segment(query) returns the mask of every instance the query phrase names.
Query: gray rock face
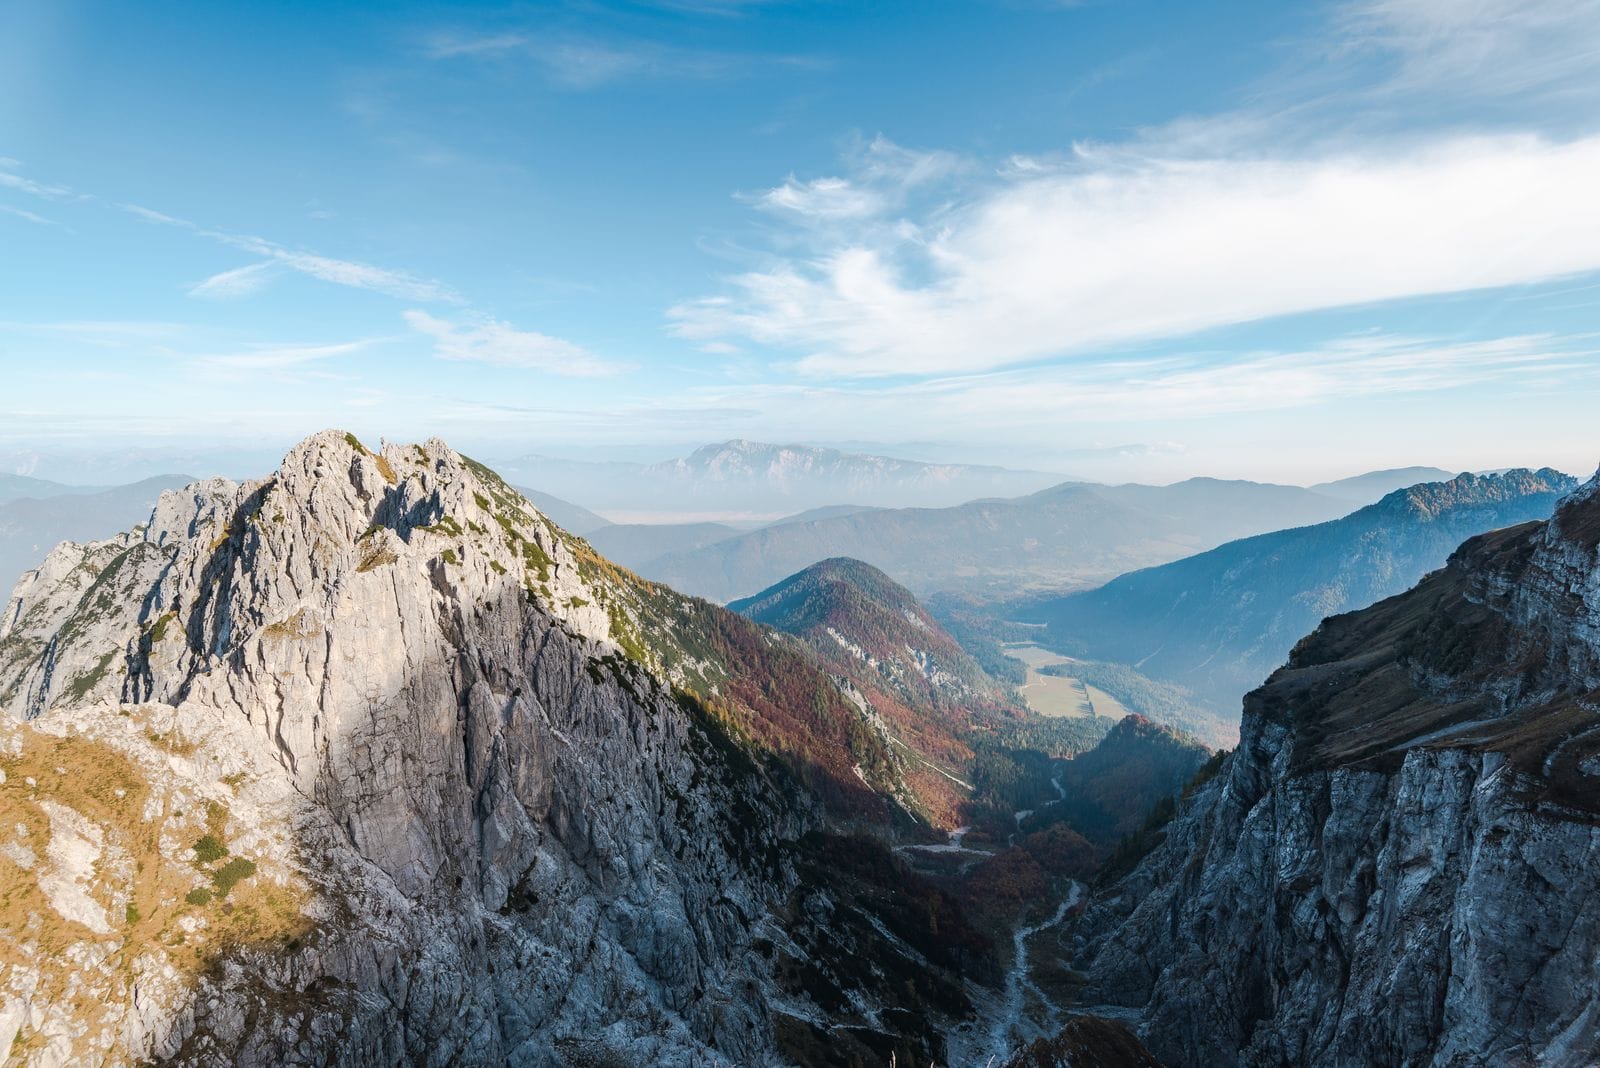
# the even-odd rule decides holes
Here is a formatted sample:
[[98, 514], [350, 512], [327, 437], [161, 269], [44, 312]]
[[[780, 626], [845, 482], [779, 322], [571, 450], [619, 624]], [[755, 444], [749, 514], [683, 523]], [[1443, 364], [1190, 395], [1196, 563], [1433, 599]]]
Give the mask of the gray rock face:
[[1591, 1065], [1600, 1058], [1596, 963], [1600, 958], [1600, 782], [1597, 653], [1600, 649], [1600, 482], [1599, 477], [1567, 499], [1552, 520], [1475, 538], [1416, 589], [1359, 613], [1332, 618], [1297, 648], [1288, 666], [1247, 699], [1240, 748], [1167, 828], [1166, 840], [1087, 910], [1077, 931], [1088, 1003], [1137, 1010], [1144, 1040], [1173, 1065]]
[[[83, 1037], [71, 1004], [24, 988], [0, 991], [0, 1016], [69, 1058], [94, 1048], [112, 1064], [154, 1056], [185, 1063], [762, 1064], [776, 1061], [767, 1004], [768, 967], [751, 942], [775, 936], [769, 908], [794, 883], [772, 847], [817, 825], [817, 810], [765, 770], [719, 759], [712, 726], [671, 695], [670, 672], [643, 670], [617, 644], [639, 642], [639, 590], [540, 517], [490, 473], [435, 442], [374, 453], [331, 430], [300, 444], [271, 479], [239, 485], [218, 481], [163, 495], [148, 527], [106, 543], [62, 547], [20, 583], [0, 625], [0, 699], [18, 732], [99, 731], [159, 780], [185, 774], [215, 790], [214, 769], [188, 767], [197, 757], [154, 753], [156, 729], [133, 729], [151, 709], [225, 733], [215, 752], [275, 787], [279, 808], [232, 809], [287, 830], [293, 855], [264, 851], [261, 870], [306, 887], [309, 930], [285, 948], [221, 956], [195, 983], [133, 984], [106, 1042]], [[23, 939], [10, 949], [42, 975], [52, 966]]]

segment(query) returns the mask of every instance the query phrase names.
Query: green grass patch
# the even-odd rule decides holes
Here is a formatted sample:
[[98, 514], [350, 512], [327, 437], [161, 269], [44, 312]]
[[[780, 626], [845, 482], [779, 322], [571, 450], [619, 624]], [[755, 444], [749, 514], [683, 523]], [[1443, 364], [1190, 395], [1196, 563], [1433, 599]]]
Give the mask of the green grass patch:
[[150, 631], [151, 645], [159, 644], [165, 637], [168, 627], [177, 620], [177, 613], [173, 611], [168, 611], [157, 618], [154, 622]]
[[76, 677], [67, 688], [67, 694], [73, 700], [82, 700], [107, 674], [110, 662], [116, 654], [114, 650], [107, 653], [88, 671]]
[[241, 881], [254, 875], [257, 869], [256, 863], [246, 858], [236, 857], [212, 873], [211, 878], [219, 896], [224, 897]]
[[207, 834], [198, 839], [192, 847], [195, 854], [197, 863], [207, 865], [214, 863], [228, 855], [229, 850], [215, 835]]

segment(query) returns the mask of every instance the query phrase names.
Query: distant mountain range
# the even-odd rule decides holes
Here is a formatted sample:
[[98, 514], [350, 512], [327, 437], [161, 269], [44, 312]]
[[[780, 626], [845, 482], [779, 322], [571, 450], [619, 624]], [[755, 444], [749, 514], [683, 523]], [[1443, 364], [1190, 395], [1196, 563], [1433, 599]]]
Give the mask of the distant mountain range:
[[544, 514], [564, 529], [580, 536], [587, 536], [590, 532], [612, 525], [610, 521], [583, 507], [550, 494], [522, 487], [515, 487]]
[[1130, 570], [1183, 557], [1237, 537], [1329, 519], [1347, 512], [1348, 503], [1299, 487], [1199, 478], [1166, 486], [1066, 483], [1019, 498], [979, 500], [953, 507], [876, 509], [773, 525], [653, 559], [622, 559], [645, 575], [687, 592], [722, 601], [749, 595], [817, 561], [842, 555], [866, 561], [918, 593], [956, 589], [986, 596], [1010, 596], [1031, 590], [1088, 587]]
[[106, 488], [165, 476], [173, 472], [192, 471], [212, 475], [222, 474], [232, 477], [244, 477], [272, 470], [283, 451], [276, 446], [241, 446], [219, 445], [198, 440], [166, 446], [145, 446], [112, 442], [78, 447], [43, 446], [34, 448], [0, 449], [0, 479], [17, 476], [70, 486], [74, 490], [95, 486]]
[[1547, 468], [1536, 472], [1518, 469], [1499, 475], [1462, 475], [1393, 492], [1378, 502], [1332, 522], [1249, 537], [1173, 563], [1124, 575], [1095, 590], [1016, 604], [1006, 613], [1010, 618], [1047, 626], [1039, 641], [1066, 654], [1128, 663], [1145, 675], [1183, 685], [1227, 715], [1237, 716], [1239, 698], [1284, 662], [1294, 644], [1327, 616], [1360, 608], [1409, 588], [1426, 573], [1439, 567], [1464, 539], [1489, 530], [1551, 515], [1558, 500], [1578, 485], [1572, 477]]
[[582, 501], [586, 507], [603, 512], [678, 515], [717, 513], [760, 515], [789, 514], [819, 507], [847, 504], [882, 506], [946, 506], [982, 497], [1015, 495], [1035, 491], [1062, 480], [1062, 475], [978, 465], [930, 463], [809, 446], [771, 444], [737, 439], [701, 447], [685, 457], [652, 464], [578, 461], [531, 455], [496, 464], [510, 480], [561, 497]]
[[56, 544], [64, 540], [83, 541], [102, 539], [146, 519], [162, 491], [179, 488], [194, 480], [184, 475], [164, 475], [123, 486], [108, 487], [72, 486], [24, 476], [0, 475], [0, 601], [7, 597], [20, 575], [38, 565]]
[[1433, 467], [1414, 466], [1370, 472], [1334, 481], [1319, 483], [1309, 487], [1312, 491], [1360, 505], [1375, 503], [1393, 491], [1424, 483], [1450, 480], [1457, 473]]

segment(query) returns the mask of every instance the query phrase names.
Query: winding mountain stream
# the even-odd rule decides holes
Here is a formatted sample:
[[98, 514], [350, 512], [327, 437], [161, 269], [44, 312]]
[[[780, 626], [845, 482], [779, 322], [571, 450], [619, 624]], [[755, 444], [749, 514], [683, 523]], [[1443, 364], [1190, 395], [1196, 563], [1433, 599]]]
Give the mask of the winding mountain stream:
[[1029, 979], [1027, 939], [1062, 922], [1073, 908], [1083, 899], [1084, 886], [1075, 880], [1068, 894], [1050, 918], [1035, 925], [1020, 927], [1013, 932], [1014, 958], [1006, 978], [1004, 998], [989, 1035], [989, 1052], [994, 1063], [1002, 1062], [1013, 1049], [1012, 1035], [1021, 1025], [1026, 991], [1031, 990], [1049, 1012], [1052, 1022], [1058, 1015], [1057, 1006]]

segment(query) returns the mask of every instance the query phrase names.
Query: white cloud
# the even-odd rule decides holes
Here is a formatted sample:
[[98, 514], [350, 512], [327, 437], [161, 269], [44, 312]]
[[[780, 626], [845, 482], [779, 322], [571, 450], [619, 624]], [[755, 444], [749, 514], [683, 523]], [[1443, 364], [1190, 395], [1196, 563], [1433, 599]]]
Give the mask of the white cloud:
[[269, 279], [273, 266], [272, 260], [247, 265], [214, 274], [190, 288], [188, 295], [213, 299], [230, 299], [252, 294], [263, 288]]
[[1600, 87], [1595, 58], [1600, 54], [1600, 3], [1595, 0], [1357, 0], [1341, 9], [1338, 23], [1347, 48], [1383, 50], [1399, 60], [1394, 79], [1385, 86], [1391, 89], [1444, 89], [1459, 97], [1595, 90]]
[[871, 190], [862, 188], [844, 178], [826, 177], [800, 183], [792, 174], [785, 183], [762, 194], [755, 201], [762, 208], [792, 213], [801, 216], [825, 219], [859, 218], [877, 214], [884, 206], [883, 198]]
[[[225, 245], [260, 256], [302, 274], [337, 285], [383, 293], [403, 300], [457, 303], [464, 303], [453, 289], [439, 282], [417, 278], [408, 272], [324, 256], [313, 252], [291, 249], [259, 237], [205, 228], [187, 220], [133, 204], [121, 204], [122, 210], [153, 223], [180, 228]], [[265, 280], [263, 273], [267, 265], [258, 263], [254, 268], [243, 268], [207, 279], [190, 291], [193, 296], [235, 296], [258, 289]], [[216, 292], [200, 291], [214, 282], [219, 286]]]
[[149, 222], [180, 227], [192, 230], [198, 229], [195, 225], [184, 220], [135, 204], [120, 204], [121, 210]]
[[8, 159], [0, 159], [0, 188], [13, 189], [43, 199], [59, 200], [72, 198], [76, 195], [66, 187], [44, 184], [23, 177], [13, 172], [18, 166], [17, 161]]
[[372, 340], [364, 339], [352, 342], [318, 345], [269, 345], [253, 346], [244, 352], [229, 354], [194, 357], [193, 363], [202, 369], [233, 372], [283, 372], [353, 354], [372, 345]]
[[530, 43], [528, 38], [522, 34], [510, 33], [475, 36], [447, 33], [439, 33], [428, 38], [424, 45], [424, 54], [431, 59], [445, 59], [492, 55], [525, 49]]
[[613, 375], [624, 369], [620, 366], [606, 361], [572, 342], [531, 331], [519, 330], [507, 324], [490, 320], [470, 326], [459, 325], [418, 310], [404, 312], [404, 319], [412, 328], [433, 340], [435, 356], [444, 360], [476, 362], [500, 366], [540, 370], [564, 376], [591, 377]]
[[1470, 342], [1364, 334], [1312, 349], [1253, 353], [1222, 360], [1213, 355], [1062, 365], [937, 378], [901, 385], [827, 386], [764, 384], [732, 389], [701, 389], [690, 395], [702, 404], [759, 409], [773, 433], [803, 431], [819, 437], [847, 435], [862, 426], [957, 428], [979, 423], [1004, 440], [1033, 433], [1055, 441], [1065, 426], [1159, 424], [1319, 407], [1346, 401], [1474, 388], [1498, 382], [1521, 389], [1556, 384], [1575, 391], [1593, 390], [1600, 385], [1600, 364], [1588, 340], [1522, 335]]
[[1529, 282], [1600, 268], [1600, 214], [1593, 211], [1593, 190], [1600, 187], [1600, 136], [1564, 142], [1521, 136], [1453, 139], [1405, 154], [1337, 154], [1315, 158], [1115, 159], [1025, 173], [969, 192], [964, 202], [893, 230], [875, 222], [842, 234], [835, 228], [805, 256], [791, 256], [733, 279], [731, 292], [671, 309], [677, 333], [699, 340], [742, 338], [799, 351], [799, 370], [813, 375], [862, 376], [975, 371], [1143, 339], [1182, 335], [1215, 326], [1329, 307]]
[[40, 225], [55, 226], [60, 225], [53, 221], [30, 211], [5, 204], [0, 204], [0, 212]]
[[743, 76], [773, 65], [816, 69], [826, 64], [814, 57], [712, 51], [670, 46], [655, 41], [537, 33], [529, 31], [471, 35], [453, 32], [434, 33], [422, 42], [422, 54], [433, 60], [524, 60], [541, 70], [551, 83], [569, 90], [589, 90], [631, 79], [672, 79], [705, 80]]
[[900, 146], [879, 135], [869, 142], [858, 143], [847, 155], [853, 177], [827, 176], [803, 182], [791, 174], [783, 184], [744, 199], [764, 209], [822, 223], [874, 217], [904, 206], [910, 195], [942, 181], [972, 170], [971, 164], [949, 152], [913, 150]]

